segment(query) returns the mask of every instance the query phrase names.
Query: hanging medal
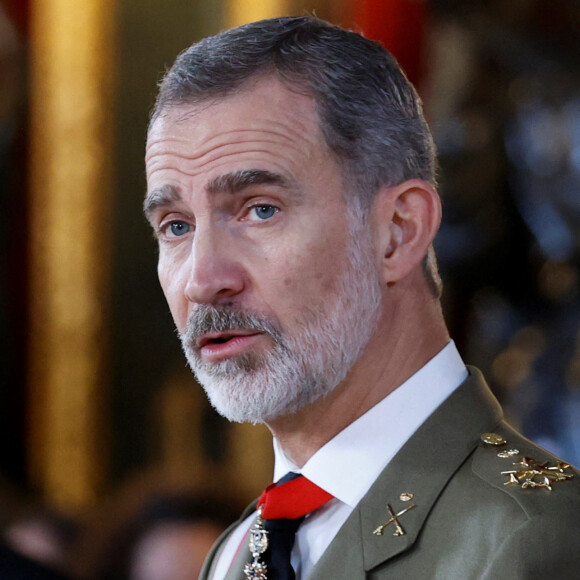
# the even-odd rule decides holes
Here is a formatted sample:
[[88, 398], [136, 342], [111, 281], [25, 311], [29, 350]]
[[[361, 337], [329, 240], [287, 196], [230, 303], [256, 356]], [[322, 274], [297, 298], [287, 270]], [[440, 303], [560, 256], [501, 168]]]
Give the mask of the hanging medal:
[[262, 510], [260, 507], [256, 521], [250, 531], [249, 546], [253, 561], [245, 565], [244, 570], [245, 575], [248, 580], [267, 580], [267, 565], [259, 558], [264, 554], [268, 547], [268, 531], [264, 529], [261, 514]]

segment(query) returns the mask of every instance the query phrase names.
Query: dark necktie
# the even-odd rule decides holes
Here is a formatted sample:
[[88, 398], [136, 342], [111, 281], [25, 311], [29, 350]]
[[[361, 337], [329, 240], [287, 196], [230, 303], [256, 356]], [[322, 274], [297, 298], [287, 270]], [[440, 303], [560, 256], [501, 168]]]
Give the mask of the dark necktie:
[[[278, 483], [270, 485], [263, 493], [258, 502], [260, 517], [263, 522], [263, 528], [267, 533], [267, 539], [268, 549], [260, 552], [263, 556], [263, 562], [259, 562], [256, 555], [259, 551], [251, 548], [255, 561], [246, 567], [246, 574], [247, 578], [274, 580], [295, 580], [295, 573], [290, 562], [291, 552], [294, 544], [296, 531], [306, 516], [334, 497], [301, 475], [294, 473], [289, 473], [281, 479]], [[252, 531], [252, 535], [260, 532], [261, 520]]]

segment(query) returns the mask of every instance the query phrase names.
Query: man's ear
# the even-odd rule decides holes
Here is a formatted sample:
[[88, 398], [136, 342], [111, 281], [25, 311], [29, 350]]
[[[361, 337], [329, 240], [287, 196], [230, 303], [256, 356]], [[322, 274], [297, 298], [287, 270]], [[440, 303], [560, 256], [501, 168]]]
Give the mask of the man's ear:
[[432, 185], [420, 179], [412, 179], [397, 185], [383, 188], [377, 193], [373, 205], [373, 228], [377, 236], [375, 246], [380, 253], [381, 267], [384, 281], [390, 286], [404, 278], [420, 264], [435, 236], [441, 222], [441, 202], [438, 194]]

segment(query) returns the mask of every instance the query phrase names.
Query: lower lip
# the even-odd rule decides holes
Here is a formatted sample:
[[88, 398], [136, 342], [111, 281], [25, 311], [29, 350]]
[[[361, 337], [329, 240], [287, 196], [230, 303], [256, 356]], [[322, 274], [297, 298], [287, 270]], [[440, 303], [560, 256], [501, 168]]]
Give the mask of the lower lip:
[[258, 341], [262, 335], [260, 334], [254, 334], [252, 335], [239, 335], [223, 343], [209, 343], [200, 348], [200, 352], [204, 359], [209, 362], [217, 362], [221, 360], [233, 357], [244, 353]]

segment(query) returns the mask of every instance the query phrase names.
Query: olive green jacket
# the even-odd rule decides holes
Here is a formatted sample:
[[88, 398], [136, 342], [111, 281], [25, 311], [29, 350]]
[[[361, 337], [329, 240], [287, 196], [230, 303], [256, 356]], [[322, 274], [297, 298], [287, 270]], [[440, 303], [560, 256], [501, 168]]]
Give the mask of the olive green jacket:
[[[309, 576], [308, 580], [416, 579], [461, 580], [507, 580], [580, 577], [580, 474], [526, 439], [504, 422], [500, 408], [478, 370], [470, 367], [470, 376], [428, 419], [409, 440], [383, 471], [340, 530]], [[202, 580], [211, 579], [213, 569], [226, 539], [236, 524], [222, 536], [210, 553], [200, 576]], [[241, 549], [225, 580], [244, 580], [243, 565], [249, 558], [249, 550]], [[498, 434], [498, 446], [482, 442], [482, 433]], [[398, 516], [381, 530], [383, 535], [374, 532], [394, 515]], [[254, 509], [255, 503], [245, 511], [245, 517]]]

